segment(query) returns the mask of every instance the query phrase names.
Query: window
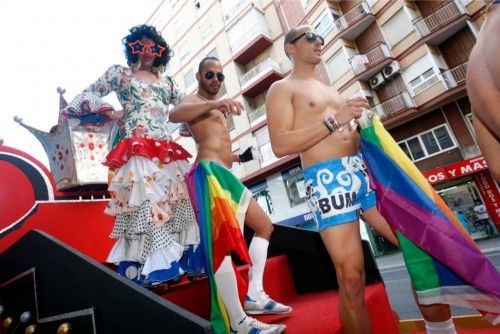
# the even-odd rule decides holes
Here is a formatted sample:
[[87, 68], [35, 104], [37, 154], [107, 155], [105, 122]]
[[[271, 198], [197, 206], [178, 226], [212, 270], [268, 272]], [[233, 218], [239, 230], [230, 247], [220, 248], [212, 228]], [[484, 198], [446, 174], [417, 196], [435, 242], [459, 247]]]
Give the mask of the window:
[[180, 62], [183, 63], [187, 58], [190, 54], [190, 50], [188, 41], [186, 38], [179, 46], [179, 54]]
[[333, 22], [334, 20], [332, 15], [329, 9], [325, 10], [313, 24], [314, 29], [315, 29], [318, 34], [325, 38], [325, 37], [333, 28]]
[[174, 19], [172, 23], [173, 25], [174, 32], [177, 39], [179, 39], [182, 35], [184, 31], [184, 20], [178, 17]]
[[206, 20], [201, 23], [200, 24], [199, 28], [200, 32], [200, 37], [202, 41], [208, 40], [206, 39], [213, 34], [213, 29], [209, 18], [206, 19]]
[[191, 68], [189, 71], [185, 73], [183, 77], [185, 86], [186, 90], [187, 89], [196, 82], [195, 76], [193, 71]]
[[392, 47], [394, 46], [413, 31], [414, 28], [410, 20], [403, 7], [387, 21], [380, 27], [389, 45]]
[[251, 185], [247, 188], [252, 192], [252, 196], [266, 213], [268, 215], [273, 213], [273, 205], [271, 196], [269, 192], [267, 181], [265, 180], [256, 183]]
[[206, 0], [194, 0], [194, 8], [197, 13], [200, 13], [206, 6]]
[[430, 130], [419, 134], [398, 143], [400, 147], [411, 160], [416, 161], [438, 154], [456, 147], [455, 143], [451, 136], [447, 125], [441, 125]]
[[301, 203], [305, 202], [306, 198], [304, 182], [304, 174], [302, 169], [300, 166], [296, 166], [281, 172], [288, 198], [291, 208]]
[[174, 8], [179, 4], [179, 0], [170, 0], [171, 7]]
[[304, 9], [308, 4], [309, 4], [311, 0], [301, 0], [301, 2]]
[[431, 68], [426, 71], [414, 79], [410, 81], [410, 85], [412, 88], [415, 95], [416, 95], [430, 87], [436, 83], [439, 79], [437, 75], [435, 73], [433, 68]]
[[465, 115], [464, 116], [467, 122], [468, 126], [469, 129], [474, 136], [474, 137], [476, 136], [474, 126], [473, 128], [473, 124], [472, 113], [469, 113]]
[[272, 150], [270, 140], [269, 134], [267, 125], [254, 133], [254, 137], [256, 138], [257, 145], [260, 151], [262, 163], [264, 165], [268, 164], [275, 161], [277, 159]]
[[351, 69], [350, 65], [347, 59], [344, 54], [342, 47], [340, 50], [327, 60], [327, 65], [328, 73], [330, 76], [332, 82], [336, 81], [344, 74]]

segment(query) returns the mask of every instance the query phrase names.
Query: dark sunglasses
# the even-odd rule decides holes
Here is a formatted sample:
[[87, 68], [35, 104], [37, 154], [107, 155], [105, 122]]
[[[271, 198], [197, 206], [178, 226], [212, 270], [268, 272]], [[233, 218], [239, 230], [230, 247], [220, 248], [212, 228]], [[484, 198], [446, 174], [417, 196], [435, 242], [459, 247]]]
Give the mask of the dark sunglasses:
[[207, 71], [204, 75], [205, 79], [210, 80], [214, 78], [214, 76], [216, 76], [219, 82], [223, 82], [225, 78], [224, 74], [222, 72], [218, 72], [216, 73], [212, 71]]
[[294, 44], [296, 41], [305, 36], [306, 40], [310, 43], [314, 43], [318, 38], [322, 46], [324, 46], [324, 38], [321, 36], [312, 32], [304, 32], [306, 33], [301, 34], [292, 40], [289, 44]]

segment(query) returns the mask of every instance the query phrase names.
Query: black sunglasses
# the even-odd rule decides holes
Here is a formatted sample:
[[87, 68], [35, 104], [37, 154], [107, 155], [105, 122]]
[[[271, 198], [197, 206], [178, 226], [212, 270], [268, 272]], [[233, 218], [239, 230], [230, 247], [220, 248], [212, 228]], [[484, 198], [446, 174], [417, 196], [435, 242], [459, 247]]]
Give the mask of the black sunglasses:
[[222, 72], [218, 72], [216, 73], [212, 71], [207, 71], [204, 75], [204, 77], [208, 80], [210, 80], [214, 78], [214, 76], [216, 76], [219, 82], [223, 82], [225, 78], [224, 74]]
[[321, 36], [315, 33], [311, 32], [306, 32], [302, 34], [301, 34], [292, 40], [289, 44], [293, 44], [294, 43], [301, 38], [305, 36], [307, 41], [310, 43], [314, 43], [318, 38], [322, 46], [324, 46], [324, 38]]

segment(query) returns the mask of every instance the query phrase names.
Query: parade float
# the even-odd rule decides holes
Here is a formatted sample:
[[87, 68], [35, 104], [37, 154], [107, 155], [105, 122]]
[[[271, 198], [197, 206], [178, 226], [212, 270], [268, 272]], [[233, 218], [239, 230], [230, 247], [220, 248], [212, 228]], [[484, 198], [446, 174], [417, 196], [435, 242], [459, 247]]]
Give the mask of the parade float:
[[[103, 124], [99, 127], [85, 126], [78, 120], [66, 117], [60, 112], [57, 124], [47, 133], [23, 123], [22, 118], [15, 118], [16, 122], [32, 133], [42, 144], [49, 158], [50, 170], [26, 152], [10, 147], [7, 142], [0, 145], [0, 333], [213, 333], [209, 320], [209, 291], [207, 279], [189, 280], [183, 277], [179, 282], [151, 291], [117, 274], [113, 265], [104, 262], [114, 242], [108, 237], [113, 226], [113, 218], [103, 213], [109, 197], [107, 190], [108, 170], [101, 164], [111, 145], [115, 124], [111, 122]], [[276, 225], [269, 251], [264, 280], [266, 291], [274, 298], [292, 306], [294, 311], [290, 314], [258, 316], [260, 321], [285, 323], [288, 333], [342, 333], [338, 316], [338, 294], [335, 271], [318, 233], [300, 229]], [[369, 247], [365, 241], [364, 248], [367, 287], [365, 297], [373, 325], [373, 333], [423, 332], [423, 322], [419, 319], [405, 322], [399, 321], [390, 306], [385, 287]], [[476, 317], [458, 320], [464, 328], [487, 328], [489, 324]], [[60, 111], [68, 105], [60, 89]], [[246, 275], [248, 268], [241, 266], [237, 268]]]

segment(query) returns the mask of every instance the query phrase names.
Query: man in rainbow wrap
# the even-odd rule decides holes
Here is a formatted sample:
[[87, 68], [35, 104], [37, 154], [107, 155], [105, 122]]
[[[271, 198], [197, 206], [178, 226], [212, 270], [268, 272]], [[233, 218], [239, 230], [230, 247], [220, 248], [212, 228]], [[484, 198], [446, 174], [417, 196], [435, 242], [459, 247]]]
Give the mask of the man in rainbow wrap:
[[[273, 228], [271, 221], [253, 197], [251, 193], [229, 170], [234, 162], [244, 162], [253, 159], [252, 150], [248, 148], [242, 155], [234, 155], [231, 150], [231, 143], [226, 122], [226, 114], [239, 115], [243, 108], [241, 103], [232, 99], [215, 100], [224, 79], [221, 65], [217, 58], [210, 57], [201, 60], [196, 77], [199, 83], [197, 93], [186, 97], [182, 102], [171, 111], [170, 122], [186, 122], [198, 147], [196, 162], [187, 177], [189, 191], [200, 226], [201, 242], [206, 263], [205, 269], [209, 277], [212, 297], [211, 308], [211, 323], [217, 333], [262, 333], [281, 333], [287, 328], [283, 325], [265, 324], [246, 315], [290, 313], [291, 308], [272, 300], [263, 290], [263, 275], [269, 241]], [[237, 254], [241, 260], [250, 264], [248, 290], [244, 299], [244, 307], [242, 307], [238, 293], [239, 284], [232, 264], [231, 253]], [[255, 231], [248, 252], [242, 233], [244, 223]]]
[[[339, 282], [340, 300], [340, 316], [344, 331], [350, 333], [371, 333], [371, 323], [364, 301], [364, 279], [363, 256], [359, 239], [358, 210], [363, 210], [363, 215], [369, 224], [388, 235], [387, 220], [397, 235], [424, 318], [428, 333], [455, 333], [448, 304], [473, 307], [483, 310], [493, 322], [500, 311], [498, 282], [500, 278], [497, 271], [483, 255], [423, 177], [403, 153], [385, 160], [386, 154], [376, 150], [377, 146], [399, 148], [385, 132], [375, 117], [372, 124], [361, 117], [363, 108], [370, 108], [366, 100], [359, 97], [344, 101], [336, 90], [326, 86], [315, 78], [315, 66], [320, 63], [323, 38], [315, 33], [311, 26], [298, 26], [286, 34], [284, 44], [285, 52], [293, 64], [292, 72], [284, 79], [274, 83], [268, 92], [266, 106], [271, 143], [276, 157], [299, 152], [304, 169], [307, 196], [318, 225], [318, 229], [335, 266]], [[353, 128], [361, 118], [366, 122], [361, 138]], [[412, 172], [413, 180], [407, 183], [406, 174]], [[380, 214], [377, 208], [374, 193], [379, 201]], [[399, 165], [393, 159], [405, 161]], [[473, 275], [481, 270], [478, 278]]]
[[[360, 139], [358, 133], [351, 126], [352, 121], [361, 118], [363, 108], [369, 107], [366, 100], [358, 97], [344, 102], [338, 92], [318, 81], [315, 77], [315, 66], [321, 62], [321, 52], [324, 41], [322, 37], [316, 34], [311, 26], [298, 26], [285, 35], [285, 52], [292, 61], [293, 69], [289, 76], [273, 85], [268, 92], [266, 106], [270, 136], [274, 153], [279, 156], [295, 153], [300, 153], [305, 176], [306, 190], [310, 205], [316, 219], [318, 229], [335, 266], [339, 283], [340, 301], [340, 318], [345, 332], [364, 333], [371, 333], [371, 321], [364, 300], [364, 277], [363, 256], [359, 233], [359, 209], [363, 210], [364, 215], [370, 223], [371, 217], [378, 217], [375, 194], [370, 187], [370, 183], [364, 161], [359, 151]], [[432, 312], [432, 316], [427, 317], [434, 321], [428, 323], [430, 328], [449, 329], [448, 333], [455, 332], [448, 312]]]

